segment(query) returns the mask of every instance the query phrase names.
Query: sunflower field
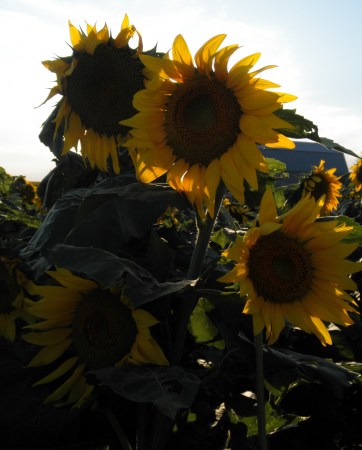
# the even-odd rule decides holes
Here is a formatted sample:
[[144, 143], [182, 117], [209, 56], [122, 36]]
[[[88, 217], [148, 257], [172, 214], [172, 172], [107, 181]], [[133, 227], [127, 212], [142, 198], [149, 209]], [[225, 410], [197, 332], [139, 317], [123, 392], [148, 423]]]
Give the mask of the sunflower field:
[[[362, 448], [362, 333], [360, 293], [362, 282], [362, 159], [351, 150], [319, 135], [317, 125], [284, 106], [297, 98], [278, 90], [280, 86], [262, 77], [271, 65], [255, 69], [260, 53], [244, 56], [231, 66], [230, 57], [240, 50], [238, 44], [222, 46], [226, 34], [213, 35], [193, 56], [182, 34], [175, 37], [171, 52], [143, 48], [142, 36], [125, 14], [118, 34], [88, 24], [85, 31], [69, 22], [70, 55], [42, 62], [56, 78], [44, 103], [56, 97], [54, 109], [42, 125], [39, 140], [54, 156], [54, 169], [39, 182], [29, 182], [23, 175], [13, 176], [0, 167], [0, 449], [169, 450], [352, 450]], [[298, 139], [306, 138], [358, 159], [350, 173], [339, 174], [322, 159], [292, 183], [288, 182], [288, 169], [283, 162], [263, 156], [262, 148], [284, 148], [292, 153]]]

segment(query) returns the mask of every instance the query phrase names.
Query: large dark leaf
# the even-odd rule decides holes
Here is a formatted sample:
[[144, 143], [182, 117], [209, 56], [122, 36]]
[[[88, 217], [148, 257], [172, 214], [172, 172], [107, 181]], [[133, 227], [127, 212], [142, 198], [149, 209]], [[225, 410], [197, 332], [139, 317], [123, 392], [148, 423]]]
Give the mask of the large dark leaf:
[[357, 378], [358, 374], [348, 370], [334, 363], [315, 356], [297, 353], [288, 349], [276, 348], [264, 346], [265, 377], [273, 384], [281, 384], [289, 378], [289, 382], [293, 382], [297, 379], [303, 379], [310, 382], [322, 383], [336, 398], [343, 398], [344, 394], [344, 389], [350, 386], [353, 381]]
[[62, 242], [73, 227], [79, 206], [87, 192], [87, 189], [79, 189], [67, 192], [62, 198], [58, 200], [46, 216], [45, 220], [29, 242], [27, 247], [23, 250], [23, 256], [29, 256], [34, 252], [41, 251], [52, 247], [56, 244]]
[[128, 366], [99, 370], [91, 373], [104, 385], [108, 386], [117, 394], [129, 400], [140, 403], [153, 403], [166, 416], [172, 419], [176, 417], [177, 412], [182, 408], [186, 408], [190, 407], [198, 391], [200, 383], [199, 378], [195, 375], [186, 371], [182, 368], [177, 366], [169, 367], [139, 366], [133, 365], [126, 365]]
[[194, 284], [191, 280], [184, 280], [160, 283], [145, 269], [141, 267], [131, 260], [120, 258], [113, 254], [102, 249], [77, 247], [62, 245], [57, 245], [52, 249], [45, 252], [45, 256], [51, 263], [83, 275], [94, 280], [106, 288], [121, 286], [126, 282], [127, 286], [126, 294], [131, 298], [134, 308], [158, 298], [184, 289]]
[[100, 248], [118, 253], [130, 239], [141, 239], [146, 237], [150, 231], [151, 227], [164, 212], [169, 205], [184, 209], [187, 205], [184, 198], [167, 186], [134, 183], [116, 188], [94, 190], [86, 196], [79, 209], [76, 222], [74, 227], [63, 243], [84, 247], [89, 246]]

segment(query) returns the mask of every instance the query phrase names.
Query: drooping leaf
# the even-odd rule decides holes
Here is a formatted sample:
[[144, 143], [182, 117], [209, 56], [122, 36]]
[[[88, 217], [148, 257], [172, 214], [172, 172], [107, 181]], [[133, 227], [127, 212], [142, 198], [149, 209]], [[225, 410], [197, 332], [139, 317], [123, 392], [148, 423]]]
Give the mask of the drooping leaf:
[[303, 379], [310, 382], [321, 383], [337, 398], [343, 398], [343, 393], [345, 388], [350, 387], [352, 382], [357, 378], [358, 374], [348, 370], [332, 362], [316, 356], [297, 353], [288, 349], [264, 346], [265, 376], [271, 384], [282, 389], [286, 388], [293, 382], [299, 379]]
[[[292, 427], [303, 421], [307, 420], [309, 418], [292, 414], [286, 414], [280, 413], [275, 409], [272, 406], [269, 402], [266, 402], [265, 407], [266, 430], [267, 434], [275, 433], [275, 432]], [[250, 399], [253, 403], [254, 411], [254, 415], [249, 415], [241, 416], [235, 415], [234, 420], [244, 423], [247, 427], [247, 434], [249, 437], [258, 435], [258, 422], [257, 417], [256, 404], [255, 400]]]
[[349, 149], [348, 149], [341, 145], [335, 142], [331, 139], [325, 137], [321, 137], [319, 142], [326, 146], [326, 147], [342, 152], [357, 158], [359, 158], [359, 157], [356, 153]]
[[56, 266], [69, 269], [69, 270], [94, 280], [106, 288], [127, 286], [125, 293], [129, 296], [135, 308], [136, 307], [161, 297], [167, 295], [180, 291], [194, 284], [191, 280], [170, 281], [161, 283], [156, 279], [145, 269], [141, 267], [131, 260], [118, 257], [112, 253], [97, 248], [66, 246], [68, 245], [57, 245], [52, 249], [45, 251], [44, 254], [48, 261]]
[[68, 192], [60, 199], [56, 203], [48, 213], [44, 221], [40, 227], [29, 242], [23, 253], [24, 256], [28, 256], [35, 252], [40, 252], [62, 242], [71, 230], [74, 224], [78, 208], [87, 191], [86, 189], [79, 189]]
[[275, 115], [293, 125], [295, 127], [292, 129], [286, 129], [278, 130], [285, 135], [291, 138], [308, 138], [320, 142], [318, 131], [318, 127], [311, 120], [307, 119], [301, 115], [297, 114], [295, 109], [290, 109], [282, 108], [274, 112]]
[[200, 383], [199, 378], [195, 375], [178, 366], [166, 367], [142, 366], [128, 365], [126, 366], [100, 370], [89, 373], [95, 376], [102, 384], [111, 388], [113, 392], [129, 400], [140, 403], [153, 403], [166, 416], [174, 420], [177, 413], [181, 408], [186, 408], [190, 407], [198, 391]]
[[181, 209], [186, 207], [185, 199], [176, 192], [167, 186], [134, 183], [119, 187], [94, 190], [87, 194], [82, 203], [77, 214], [77, 219], [74, 227], [64, 241], [65, 244], [80, 246], [84, 247], [89, 246], [95, 247], [118, 253], [130, 239], [141, 239], [147, 237], [150, 231], [151, 227], [170, 205], [176, 206]]

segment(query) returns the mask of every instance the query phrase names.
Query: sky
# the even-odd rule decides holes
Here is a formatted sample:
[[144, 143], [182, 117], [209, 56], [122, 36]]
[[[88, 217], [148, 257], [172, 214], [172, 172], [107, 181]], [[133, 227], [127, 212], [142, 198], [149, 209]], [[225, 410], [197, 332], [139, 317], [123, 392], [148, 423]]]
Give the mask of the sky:
[[42, 125], [60, 97], [55, 97], [39, 108], [55, 81], [54, 75], [42, 66], [41, 61], [71, 55], [68, 20], [78, 27], [96, 23], [100, 29], [106, 22], [114, 37], [118, 34], [125, 12], [142, 35], [145, 51], [157, 45], [159, 51], [168, 52], [177, 34], [182, 34], [194, 54], [203, 43], [216, 34], [226, 33], [227, 37], [223, 45], [237, 44], [241, 47], [233, 56], [233, 62], [255, 52], [262, 52], [256, 69], [271, 64], [279, 67], [264, 72], [263, 77], [281, 85], [278, 91], [296, 95], [299, 99], [286, 105], [317, 124], [320, 136], [329, 138], [360, 155], [362, 151], [362, 70], [361, 46], [362, 40], [362, 0], [356, 0], [158, 0], [0, 0], [0, 51], [1, 59], [0, 82], [0, 164], [10, 175], [23, 175], [33, 181], [39, 181], [55, 166], [52, 153], [39, 140], [38, 136]]

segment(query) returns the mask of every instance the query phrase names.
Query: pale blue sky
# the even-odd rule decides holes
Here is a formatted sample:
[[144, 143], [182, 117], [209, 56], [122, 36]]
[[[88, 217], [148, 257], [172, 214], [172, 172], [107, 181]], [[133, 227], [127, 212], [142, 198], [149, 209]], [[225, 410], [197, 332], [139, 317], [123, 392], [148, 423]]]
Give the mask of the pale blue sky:
[[315, 122], [319, 126], [321, 135], [330, 138], [360, 154], [362, 150], [362, 65], [361, 60], [362, 28], [362, 0], [260, 0], [253, 2], [249, 0], [129, 0], [71, 0], [0, 0], [0, 41], [1, 57], [0, 88], [1, 98], [0, 163], [10, 174], [27, 176], [30, 180], [41, 180], [54, 165], [51, 152], [37, 140], [41, 124], [46, 119], [57, 99], [38, 109], [33, 108], [41, 103], [54, 83], [54, 76], [42, 66], [41, 61], [71, 54], [69, 46], [68, 18], [76, 26], [97, 22], [100, 27], [106, 22], [116, 36], [118, 32], [125, 12], [143, 36], [145, 50], [158, 43], [159, 50], [166, 51], [171, 47], [174, 37], [180, 33], [184, 36], [193, 53], [208, 39], [216, 34], [228, 33], [225, 44], [238, 43], [241, 47], [235, 55], [235, 60], [257, 51], [263, 53], [257, 67], [276, 63], [278, 68], [264, 72], [263, 76], [281, 84], [281, 91], [297, 94], [298, 100], [288, 105]]

